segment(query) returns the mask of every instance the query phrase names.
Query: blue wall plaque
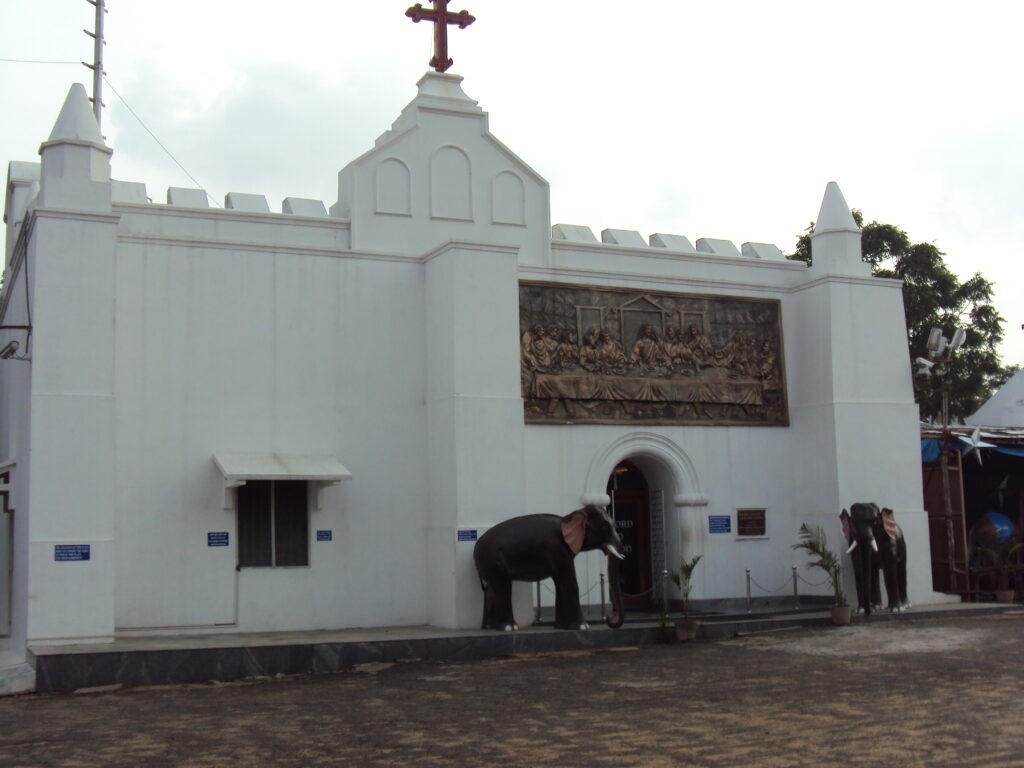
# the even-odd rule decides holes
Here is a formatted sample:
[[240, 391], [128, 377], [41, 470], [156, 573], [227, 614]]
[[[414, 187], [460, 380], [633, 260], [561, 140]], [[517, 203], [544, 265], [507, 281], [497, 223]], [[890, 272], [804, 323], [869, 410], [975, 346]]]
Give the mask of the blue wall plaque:
[[731, 516], [727, 515], [711, 515], [708, 517], [709, 529], [709, 533], [731, 533]]
[[457, 542], [475, 542], [478, 537], [478, 532], [475, 528], [470, 530], [461, 530], [457, 531]]
[[328, 542], [333, 541], [333, 530], [316, 530], [316, 540], [319, 542]]
[[55, 545], [55, 549], [54, 560], [60, 562], [83, 561], [89, 561], [91, 558], [91, 545]]
[[227, 547], [229, 544], [229, 532], [208, 532], [208, 547]]

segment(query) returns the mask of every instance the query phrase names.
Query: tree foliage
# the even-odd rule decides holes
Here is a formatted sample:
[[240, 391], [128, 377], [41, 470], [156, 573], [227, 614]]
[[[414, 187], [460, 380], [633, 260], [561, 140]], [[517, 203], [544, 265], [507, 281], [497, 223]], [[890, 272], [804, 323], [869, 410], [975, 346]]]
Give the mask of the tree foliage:
[[[997, 348], [1003, 337], [1003, 319], [992, 304], [994, 286], [978, 272], [963, 282], [946, 265], [943, 252], [931, 242], [912, 243], [906, 232], [896, 226], [873, 221], [864, 226], [862, 213], [855, 209], [852, 213], [858, 225], [862, 227], [862, 253], [874, 276], [902, 280], [909, 349], [908, 365], [918, 357], [927, 357], [926, 343], [931, 327], [940, 327], [948, 338], [958, 326], [967, 332], [966, 341], [947, 364], [935, 367], [933, 376], [925, 379], [915, 378], [915, 396], [923, 420], [941, 421], [942, 387], [949, 387], [949, 421], [957, 423], [974, 412], [1019, 368], [1002, 366]], [[787, 257], [811, 262], [811, 236], [815, 228], [813, 222], [798, 240], [795, 253]]]

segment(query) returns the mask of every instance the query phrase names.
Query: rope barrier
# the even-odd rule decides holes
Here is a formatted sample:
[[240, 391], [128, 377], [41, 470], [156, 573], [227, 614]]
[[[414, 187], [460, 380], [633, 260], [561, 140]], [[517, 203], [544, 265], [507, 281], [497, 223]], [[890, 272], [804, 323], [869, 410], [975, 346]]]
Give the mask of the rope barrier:
[[815, 583], [809, 581], [803, 577], [798, 574], [797, 577], [800, 581], [809, 586], [814, 587], [818, 587], [823, 586], [829, 583], [829, 581], [827, 578], [821, 582]]
[[782, 586], [776, 589], [771, 590], [766, 588], [762, 585], [755, 579], [751, 575], [751, 582], [758, 587], [764, 592], [769, 594], [783, 591], [792, 583], [788, 580], [782, 584]]
[[621, 592], [622, 597], [638, 598], [643, 597], [654, 594], [654, 587], [641, 593], [633, 593]]
[[[600, 584], [596, 583], [591, 585], [589, 589], [585, 592], [580, 595], [581, 600], [591, 594]], [[536, 582], [542, 585], [547, 592], [552, 595], [556, 595], [555, 591], [547, 584], [543, 582]]]

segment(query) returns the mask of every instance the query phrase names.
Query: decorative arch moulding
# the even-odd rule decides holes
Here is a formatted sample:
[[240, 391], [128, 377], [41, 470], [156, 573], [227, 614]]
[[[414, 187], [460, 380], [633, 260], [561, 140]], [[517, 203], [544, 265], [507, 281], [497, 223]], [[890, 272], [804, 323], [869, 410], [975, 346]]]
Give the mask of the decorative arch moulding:
[[662, 466], [672, 478], [676, 491], [672, 498], [674, 506], [707, 506], [709, 497], [702, 491], [696, 467], [684, 450], [668, 437], [654, 432], [638, 431], [625, 434], [614, 440], [593, 457], [589, 466], [581, 499], [583, 504], [596, 504], [606, 506], [611, 502], [605, 490], [609, 477], [617, 465], [623, 461], [646, 457]]
[[789, 426], [780, 300], [524, 281], [520, 283], [521, 382], [526, 424], [622, 424], [635, 425]]

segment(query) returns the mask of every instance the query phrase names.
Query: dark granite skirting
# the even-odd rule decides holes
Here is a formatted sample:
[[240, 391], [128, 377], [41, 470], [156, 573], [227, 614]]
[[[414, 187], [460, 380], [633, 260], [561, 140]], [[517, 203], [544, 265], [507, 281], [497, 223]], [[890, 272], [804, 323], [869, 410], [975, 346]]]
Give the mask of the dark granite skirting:
[[483, 636], [395, 640], [386, 641], [170, 650], [41, 654], [36, 656], [36, 692], [41, 693], [69, 692], [82, 688], [120, 684], [129, 686], [240, 680], [247, 678], [335, 672], [350, 669], [360, 664], [418, 659], [449, 660], [468, 660], [528, 653], [648, 644], [658, 641], [658, 627], [645, 626], [608, 630], [499, 633]]
[[[167, 650], [95, 651], [63, 653], [56, 649], [35, 655], [37, 693], [71, 692], [78, 689], [119, 684], [130, 686], [239, 680], [284, 675], [329, 673], [346, 670], [362, 664], [414, 660], [471, 660], [543, 652], [647, 645], [673, 639], [674, 632], [667, 638], [656, 623], [628, 624], [619, 629], [595, 628], [588, 631], [546, 630], [464, 636], [365, 641], [309, 643]], [[698, 640], [722, 639], [742, 634], [831, 624], [827, 615], [818, 613], [702, 615]], [[869, 617], [857, 616], [855, 623], [930, 618], [952, 615], [948, 612], [925, 608], [901, 614], [877, 613]], [[973, 607], [956, 613], [978, 615], [1019, 610], [1019, 605]]]

